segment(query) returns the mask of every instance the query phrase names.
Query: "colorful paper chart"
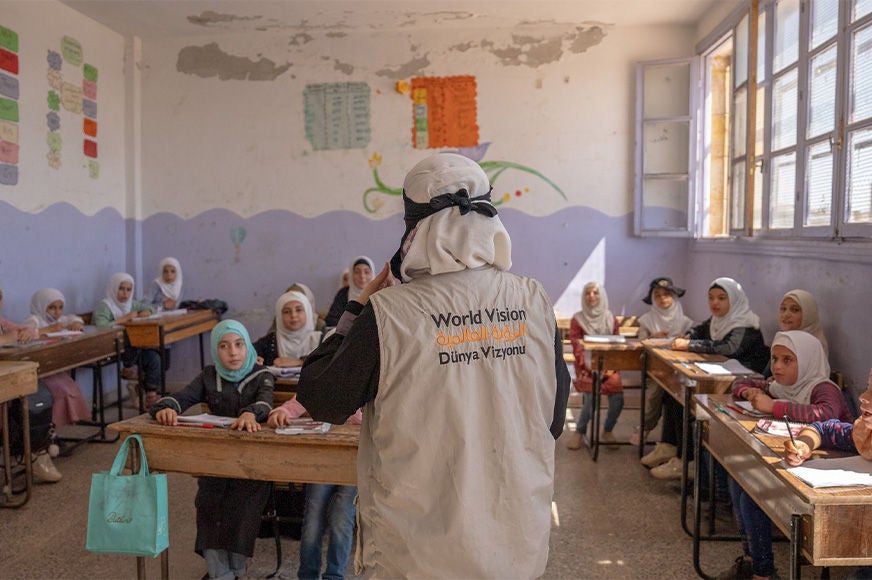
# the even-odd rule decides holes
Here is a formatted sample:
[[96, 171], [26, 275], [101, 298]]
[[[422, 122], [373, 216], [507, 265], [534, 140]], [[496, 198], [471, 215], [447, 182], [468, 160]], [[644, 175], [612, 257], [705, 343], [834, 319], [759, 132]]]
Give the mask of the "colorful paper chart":
[[477, 121], [477, 86], [475, 76], [452, 76], [450, 77], [418, 77], [412, 79], [410, 93], [413, 103], [413, 119], [412, 136], [413, 146], [418, 149], [450, 147], [470, 147], [478, 145], [479, 136]]

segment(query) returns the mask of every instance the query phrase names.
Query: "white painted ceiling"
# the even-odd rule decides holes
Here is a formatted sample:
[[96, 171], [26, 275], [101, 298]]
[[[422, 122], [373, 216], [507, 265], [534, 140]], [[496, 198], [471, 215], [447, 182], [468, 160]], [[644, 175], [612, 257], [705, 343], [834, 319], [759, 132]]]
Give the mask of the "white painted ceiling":
[[238, 33], [277, 30], [288, 31], [331, 30], [350, 32], [356, 30], [427, 29], [447, 26], [485, 28], [521, 22], [546, 23], [599, 22], [622, 26], [677, 23], [691, 25], [696, 23], [710, 10], [739, 5], [743, 0], [493, 0], [459, 2], [454, 0], [106, 0], [61, 0], [66, 4], [89, 17], [126, 36], [136, 35], [146, 39], [175, 36], [193, 36], [219, 32]]

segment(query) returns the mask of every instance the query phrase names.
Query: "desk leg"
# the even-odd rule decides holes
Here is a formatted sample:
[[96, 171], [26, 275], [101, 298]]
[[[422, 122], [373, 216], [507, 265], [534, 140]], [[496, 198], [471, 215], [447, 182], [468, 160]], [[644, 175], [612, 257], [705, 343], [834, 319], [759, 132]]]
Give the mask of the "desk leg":
[[638, 453], [640, 460], [644, 455], [644, 451], [646, 443], [645, 423], [647, 384], [647, 355], [645, 351], [643, 351], [640, 356], [641, 368], [641, 392], [640, 415], [640, 440]]
[[[123, 421], [122, 388], [122, 382], [121, 369], [122, 365], [121, 354], [123, 347], [123, 339], [120, 338], [116, 338], [115, 345], [115, 363], [116, 385], [117, 397], [116, 399], [118, 415], [118, 422]], [[120, 437], [120, 435], [114, 439], [117, 441]]]
[[[689, 459], [691, 447], [691, 437], [690, 418], [693, 388], [689, 385], [683, 386], [684, 394], [684, 403], [682, 413], [682, 440], [681, 444], [682, 452], [682, 469], [680, 489], [681, 491], [681, 526], [688, 535], [693, 536], [693, 532], [687, 527], [687, 512]], [[698, 456], [696, 465], [699, 465]]]
[[0, 404], [0, 410], [2, 422], [4, 470], [8, 491], [6, 491], [7, 501], [0, 506], [6, 508], [19, 508], [26, 504], [31, 497], [33, 484], [32, 477], [31, 450], [29, 415], [26, 395], [19, 398], [21, 404], [20, 408], [22, 429], [23, 451], [25, 470], [25, 488], [24, 497], [17, 501], [11, 503], [13, 479], [11, 460], [11, 452], [8, 442], [10, 441], [9, 434], [8, 410], [9, 400]]
[[[695, 466], [695, 474], [693, 486], [694, 498], [694, 518], [692, 538], [693, 538], [693, 559], [694, 569], [701, 578], [711, 578], [702, 571], [700, 564], [701, 524], [701, 508], [702, 510], [700, 476], [701, 478], [701, 465], [698, 459]], [[697, 458], [699, 458], [702, 448], [702, 438], [700, 435], [695, 442], [695, 449]], [[701, 422], [697, 421], [697, 426], [700, 433], [702, 428]]]
[[801, 577], [801, 561], [802, 517], [796, 513], [791, 516], [790, 529], [790, 549], [789, 578], [792, 580], [799, 580]]
[[598, 461], [600, 422], [600, 399], [602, 391], [603, 355], [598, 355], [596, 361], [596, 368], [592, 377], [591, 396], [591, 416], [590, 423], [591, 429], [589, 437], [590, 449], [593, 461]]
[[160, 393], [161, 397], [166, 396], [166, 357], [165, 334], [162, 324], [159, 328], [159, 347], [160, 369]]
[[161, 554], [161, 576], [162, 580], [169, 580], [169, 548], [166, 548]]

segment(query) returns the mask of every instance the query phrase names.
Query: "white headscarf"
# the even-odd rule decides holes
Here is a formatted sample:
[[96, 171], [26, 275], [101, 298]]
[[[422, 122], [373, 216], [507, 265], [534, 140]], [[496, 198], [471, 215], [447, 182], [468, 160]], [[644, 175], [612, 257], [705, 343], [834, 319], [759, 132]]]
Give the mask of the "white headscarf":
[[302, 283], [295, 282], [288, 288], [287, 292], [295, 291], [300, 292], [305, 295], [309, 302], [311, 306], [312, 313], [316, 313], [316, 306], [314, 293], [312, 291], [308, 286]]
[[[471, 205], [486, 204], [494, 215], [490, 216], [469, 210], [463, 211], [456, 205], [449, 205], [421, 219], [407, 235], [400, 251], [401, 258], [400, 273], [404, 282], [426, 275], [435, 275], [490, 265], [501, 270], [508, 270], [511, 266], [511, 239], [489, 201], [471, 201]], [[489, 194], [491, 187], [487, 176], [477, 163], [461, 155], [449, 153], [440, 153], [429, 157], [415, 165], [404, 180], [404, 195], [416, 204], [427, 204], [439, 196], [458, 193], [465, 189], [467, 199]]]
[[119, 302], [117, 298], [118, 289], [123, 282], [129, 282], [132, 288], [135, 288], [134, 279], [130, 274], [124, 273], [116, 273], [111, 276], [106, 288], [106, 296], [102, 301], [107, 304], [115, 319], [122, 317], [131, 311], [133, 300], [133, 291], [131, 291], [130, 298], [125, 302]]
[[654, 302], [651, 306], [651, 310], [638, 318], [640, 325], [642, 325], [652, 334], [660, 332], [666, 332], [669, 337], [683, 336], [693, 325], [693, 321], [683, 313], [683, 309], [677, 297], [674, 297], [672, 305], [668, 308], [661, 308]]
[[[587, 334], [596, 335], [609, 335], [614, 333], [614, 329], [615, 317], [608, 308], [608, 296], [603, 286], [596, 282], [588, 282], [584, 287], [581, 300], [582, 310], [576, 313], [574, 317], [582, 327]], [[597, 287], [599, 291], [600, 300], [596, 307], [590, 307], [583, 298], [589, 288]]]
[[348, 268], [346, 268], [340, 273], [339, 280], [337, 290], [347, 286], [350, 282], [350, 272]]
[[45, 288], [33, 294], [31, 299], [30, 308], [31, 315], [24, 322], [25, 325], [39, 329], [59, 322], [62, 326], [67, 327], [75, 322], [82, 323], [83, 319], [73, 314], [63, 314], [58, 320], [54, 320], [47, 310], [48, 306], [54, 302], [59, 301], [65, 304], [65, 298], [60, 290], [52, 288]]
[[373, 260], [366, 256], [356, 256], [351, 262], [349, 269], [348, 301], [356, 300], [362, 292], [364, 288], [356, 286], [354, 280], [354, 275], [353, 275], [355, 264], [360, 261], [365, 261], [371, 270], [373, 277], [376, 275], [375, 266]]
[[[159, 273], [155, 281], [160, 288], [162, 293], [165, 297], [179, 303], [182, 292], [182, 270], [179, 261], [173, 257], [166, 257], [160, 261], [158, 269]], [[172, 284], [163, 280], [163, 270], [165, 265], [172, 265], [176, 270], [176, 277]]]
[[[314, 330], [315, 321], [311, 305], [307, 297], [301, 292], [291, 291], [280, 296], [275, 305], [275, 312], [276, 332], [278, 356], [290, 358], [302, 358], [308, 355], [318, 346], [320, 339], [320, 332]], [[282, 310], [287, 303], [293, 301], [300, 302], [306, 313], [306, 322], [301, 329], [293, 331], [286, 328], [282, 320]]]
[[815, 336], [820, 342], [826, 354], [828, 354], [828, 345], [819, 316], [818, 307], [814, 296], [805, 290], [795, 289], [788, 292], [783, 296], [782, 301], [786, 298], [791, 298], [799, 304], [802, 312], [802, 321], [799, 329]]
[[820, 341], [812, 335], [806, 332], [798, 330], [777, 332], [771, 347], [784, 346], [794, 353], [797, 360], [798, 369], [797, 380], [791, 385], [782, 385], [776, 382], [770, 384], [769, 391], [776, 399], [784, 399], [801, 404], [810, 404], [813, 389], [818, 385], [829, 380], [830, 374], [830, 367]]
[[729, 310], [725, 316], [711, 316], [710, 331], [712, 340], [722, 340], [732, 329], [750, 327], [759, 329], [759, 317], [751, 311], [747, 297], [741, 285], [731, 278], [723, 277], [714, 280], [709, 286], [709, 290], [716, 286], [722, 288], [728, 295], [730, 306]]

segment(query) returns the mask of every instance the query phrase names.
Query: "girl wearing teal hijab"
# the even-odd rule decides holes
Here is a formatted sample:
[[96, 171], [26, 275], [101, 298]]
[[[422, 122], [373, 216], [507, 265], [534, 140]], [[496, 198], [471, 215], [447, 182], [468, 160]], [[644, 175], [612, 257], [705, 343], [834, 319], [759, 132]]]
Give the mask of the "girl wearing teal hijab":
[[[225, 320], [215, 326], [211, 335], [211, 353], [214, 364], [206, 367], [199, 376], [181, 391], [162, 398], [150, 410], [151, 415], [162, 425], [177, 426], [177, 416], [196, 403], [206, 403], [211, 414], [237, 418], [229, 428], [242, 431], [257, 431], [272, 409], [274, 378], [265, 367], [256, 364], [256, 354], [245, 326], [234, 320]], [[209, 477], [200, 477], [198, 481], [198, 492], [195, 502], [197, 510], [197, 534], [195, 551], [205, 558], [209, 578], [240, 577], [245, 575], [248, 558], [252, 556], [262, 513], [270, 493], [269, 482]], [[251, 436], [242, 432], [241, 437]]]

